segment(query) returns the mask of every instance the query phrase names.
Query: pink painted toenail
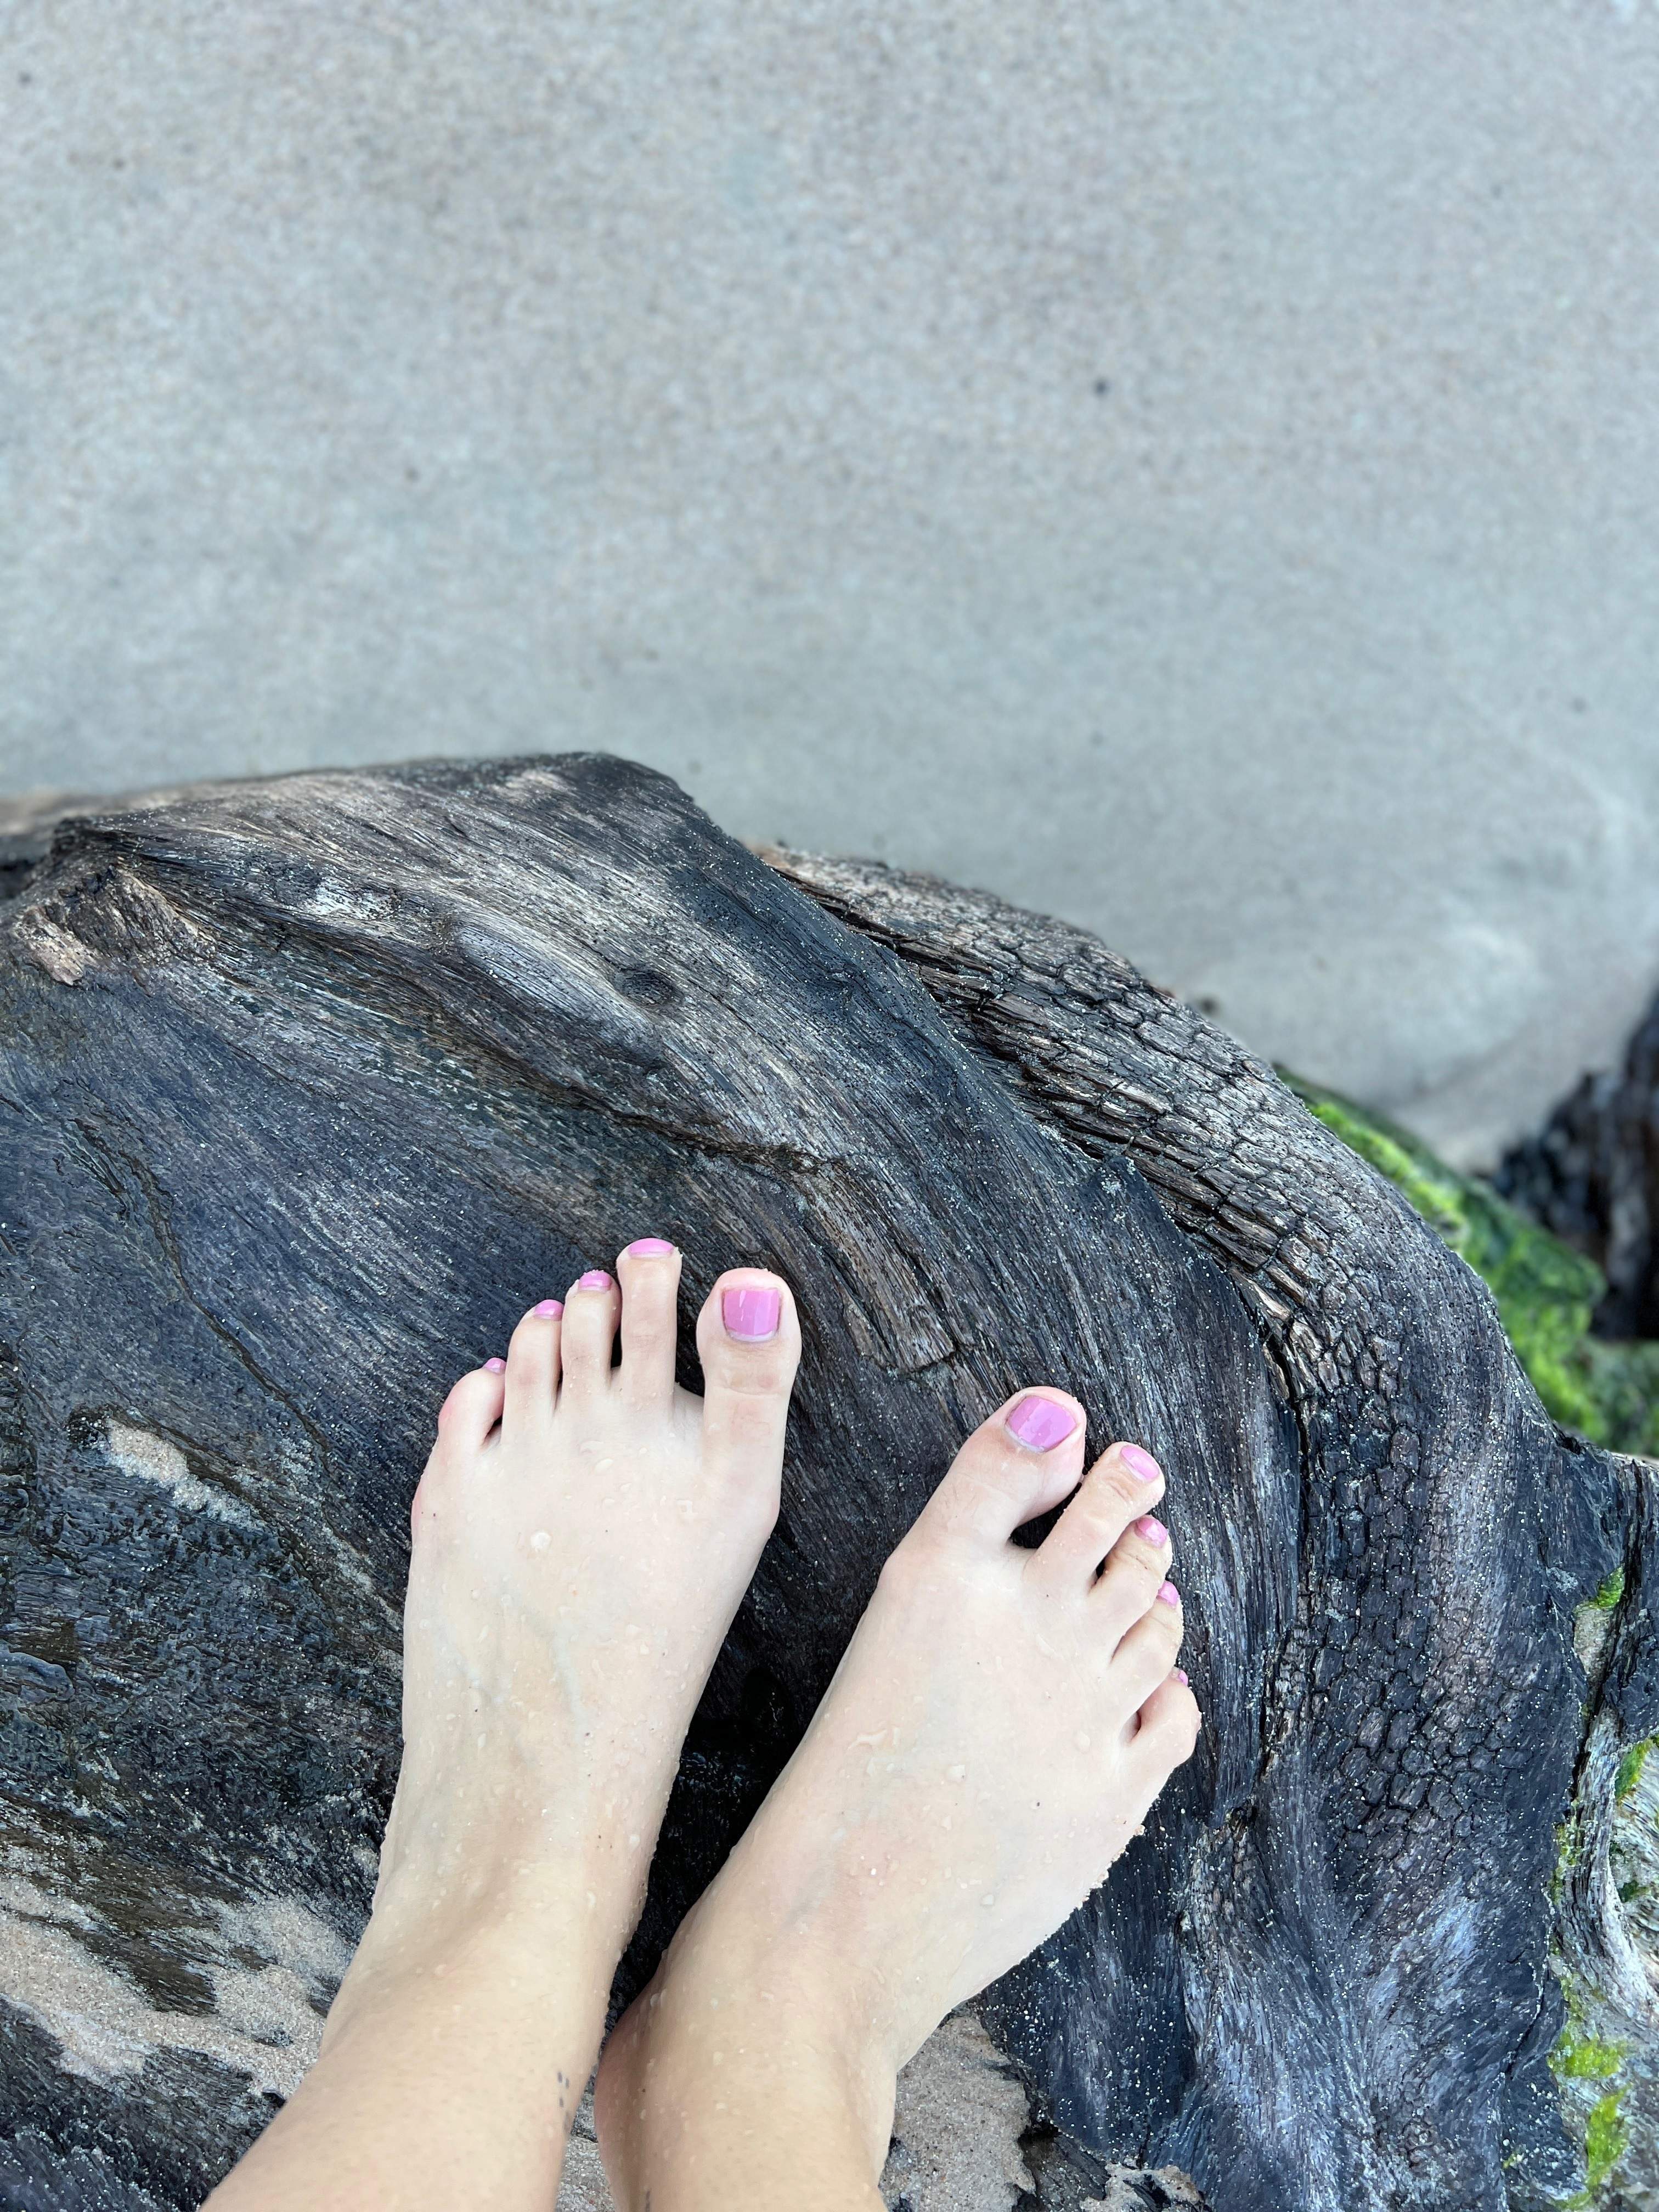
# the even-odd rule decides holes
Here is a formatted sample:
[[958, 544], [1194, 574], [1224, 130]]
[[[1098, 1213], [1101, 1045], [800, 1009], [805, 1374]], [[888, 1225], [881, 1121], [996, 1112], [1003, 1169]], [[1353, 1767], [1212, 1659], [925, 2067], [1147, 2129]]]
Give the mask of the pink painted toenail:
[[1179, 1592], [1173, 1583], [1166, 1580], [1160, 1586], [1156, 1595], [1158, 1600], [1171, 1606], [1177, 1606], [1180, 1602]]
[[1039, 1394], [1023, 1399], [1006, 1417], [1006, 1425], [1024, 1445], [1039, 1451], [1048, 1451], [1073, 1434], [1078, 1427], [1078, 1417], [1072, 1409]]
[[662, 1256], [670, 1255], [676, 1249], [671, 1242], [657, 1237], [652, 1237], [635, 1240], [626, 1249], [627, 1255], [637, 1256]]
[[550, 1317], [562, 1314], [563, 1310], [562, 1302], [556, 1298], [550, 1298], [538, 1303], [532, 1310], [538, 1317]]
[[1171, 1670], [1175, 1678], [1183, 1686], [1188, 1686], [1189, 1682], [1189, 1678], [1186, 1671], [1181, 1668], [1177, 1667]]
[[577, 1288], [594, 1290], [607, 1289], [611, 1285], [611, 1279], [608, 1272], [604, 1270], [589, 1270], [579, 1279]]
[[485, 1370], [493, 1373], [500, 1373], [505, 1371], [506, 1361], [500, 1358], [491, 1358], [484, 1363]]
[[1161, 1547], [1168, 1543], [1168, 1531], [1164, 1525], [1153, 1516], [1143, 1516], [1133, 1523], [1135, 1531], [1144, 1540], [1156, 1547]]
[[726, 1334], [737, 1340], [756, 1342], [775, 1336], [781, 1322], [781, 1297], [778, 1289], [767, 1286], [744, 1286], [726, 1289], [722, 1294], [722, 1320]]
[[1126, 1443], [1121, 1447], [1121, 1455], [1125, 1464], [1138, 1479], [1149, 1483], [1159, 1480], [1162, 1471], [1155, 1459], [1144, 1449], [1132, 1443]]

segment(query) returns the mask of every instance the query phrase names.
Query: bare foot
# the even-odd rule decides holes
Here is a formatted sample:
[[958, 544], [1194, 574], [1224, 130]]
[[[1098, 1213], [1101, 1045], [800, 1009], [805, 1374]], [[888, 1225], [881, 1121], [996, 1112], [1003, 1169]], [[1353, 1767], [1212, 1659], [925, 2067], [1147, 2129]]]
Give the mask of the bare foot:
[[720, 1277], [696, 1322], [706, 1395], [689, 1395], [674, 1382], [680, 1254], [661, 1239], [641, 1239], [618, 1256], [617, 1278], [597, 1270], [522, 1317], [507, 1355], [458, 1382], [439, 1414], [439, 1435], [411, 1506], [413, 1547], [406, 1604], [403, 1765], [381, 1855], [372, 1929], [422, 1939], [516, 1898], [557, 1909], [618, 1954], [638, 1916], [649, 1863], [690, 1717], [777, 1514], [785, 1421], [799, 1345], [792, 1297], [776, 1276], [740, 1269]]
[[1115, 1444], [1090, 1471], [1048, 1538], [1035, 1551], [1012, 1544], [1013, 1530], [1066, 1498], [1082, 1473], [1083, 1409], [1060, 1391], [1022, 1393], [973, 1436], [894, 1555], [805, 1739], [724, 1869], [679, 1931], [653, 1982], [618, 2026], [600, 2065], [597, 2120], [608, 2172], [623, 2203], [663, 2212], [720, 2203], [870, 2204], [889, 2138], [896, 2072], [948, 2010], [1005, 1972], [1056, 1929], [1100, 1882], [1197, 1736], [1199, 1710], [1176, 1661], [1182, 1628], [1166, 1531], [1148, 1510], [1164, 1494], [1161, 1472], [1136, 1446]]

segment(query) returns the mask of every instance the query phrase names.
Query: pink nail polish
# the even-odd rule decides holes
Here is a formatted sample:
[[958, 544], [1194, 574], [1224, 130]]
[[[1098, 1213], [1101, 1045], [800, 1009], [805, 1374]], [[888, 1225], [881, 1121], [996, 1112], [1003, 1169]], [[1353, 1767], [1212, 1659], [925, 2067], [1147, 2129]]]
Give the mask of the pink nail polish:
[[1015, 1437], [1030, 1448], [1040, 1451], [1049, 1450], [1076, 1431], [1079, 1421], [1074, 1411], [1040, 1394], [1023, 1398], [1006, 1417], [1006, 1425]]
[[505, 1370], [506, 1364], [505, 1359], [499, 1358], [491, 1358], [484, 1363], [485, 1370], [493, 1373], [501, 1373]]
[[1159, 1480], [1163, 1471], [1157, 1462], [1146, 1450], [1132, 1443], [1125, 1443], [1121, 1448], [1121, 1456], [1133, 1474], [1141, 1480], [1150, 1483]]
[[1172, 1606], [1179, 1606], [1180, 1601], [1178, 1590], [1173, 1583], [1166, 1580], [1160, 1586], [1156, 1595], [1157, 1600]]
[[768, 1286], [740, 1286], [724, 1290], [721, 1301], [722, 1320], [726, 1334], [736, 1340], [753, 1342], [763, 1341], [777, 1334], [781, 1321], [781, 1295], [778, 1289]]
[[599, 1290], [610, 1288], [611, 1278], [606, 1270], [591, 1270], [580, 1276], [577, 1287], [583, 1289]]
[[562, 1302], [556, 1298], [549, 1298], [538, 1303], [532, 1310], [538, 1317], [550, 1317], [562, 1314], [563, 1310]]
[[1143, 1516], [1133, 1523], [1135, 1532], [1146, 1541], [1156, 1547], [1163, 1547], [1168, 1543], [1169, 1538], [1167, 1528], [1153, 1516]]
[[627, 1255], [636, 1256], [665, 1256], [672, 1254], [675, 1249], [672, 1243], [659, 1237], [651, 1237], [634, 1240], [626, 1249]]
[[1171, 1670], [1176, 1679], [1184, 1686], [1189, 1685], [1189, 1678], [1186, 1671], [1181, 1668], [1177, 1667]]

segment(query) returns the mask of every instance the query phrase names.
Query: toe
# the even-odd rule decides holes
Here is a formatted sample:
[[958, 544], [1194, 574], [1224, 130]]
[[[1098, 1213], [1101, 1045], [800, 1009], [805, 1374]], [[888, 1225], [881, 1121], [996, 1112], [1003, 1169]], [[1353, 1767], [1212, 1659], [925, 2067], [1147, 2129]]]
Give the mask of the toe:
[[447, 1446], [462, 1450], [477, 1450], [501, 1417], [504, 1396], [504, 1362], [496, 1358], [462, 1376], [451, 1389], [438, 1413], [437, 1425], [440, 1438]]
[[437, 1415], [438, 1440], [410, 1504], [411, 1537], [417, 1536], [423, 1522], [432, 1517], [437, 1495], [458, 1464], [475, 1461], [502, 1414], [506, 1362], [494, 1358], [457, 1381], [446, 1398]]
[[1200, 1711], [1182, 1670], [1173, 1668], [1137, 1710], [1127, 1730], [1133, 1744], [1135, 1759], [1168, 1773], [1190, 1756], [1195, 1746], [1201, 1723]]
[[560, 1378], [562, 1305], [557, 1299], [544, 1299], [522, 1316], [510, 1340], [504, 1381], [504, 1401], [501, 1416], [505, 1432], [544, 1426], [551, 1418]]
[[720, 1275], [699, 1315], [696, 1332], [705, 1383], [702, 1418], [702, 1455], [705, 1469], [712, 1477], [769, 1499], [775, 1514], [789, 1399], [800, 1353], [799, 1329], [793, 1295], [781, 1278], [762, 1269], [735, 1269]]
[[617, 1257], [617, 1274], [621, 1290], [620, 1327], [622, 1357], [617, 1384], [628, 1402], [643, 1409], [667, 1406], [673, 1393], [678, 1331], [678, 1297], [681, 1268], [681, 1255], [672, 1244], [658, 1237], [645, 1237], [630, 1243]]
[[597, 1268], [585, 1273], [567, 1293], [561, 1334], [563, 1392], [577, 1403], [608, 1390], [620, 1302], [617, 1286], [609, 1273]]
[[1019, 1526], [1059, 1503], [1077, 1484], [1085, 1444], [1085, 1422], [1081, 1405], [1063, 1391], [1046, 1389], [1024, 1391], [997, 1410], [965, 1443], [929, 1501], [917, 1526], [1005, 1543]]
[[1110, 1663], [1110, 1680], [1130, 1707], [1139, 1709], [1174, 1667], [1180, 1650], [1184, 1625], [1179, 1594], [1172, 1582], [1158, 1583], [1152, 1603], [1118, 1642]]
[[1103, 1569], [1089, 1597], [1107, 1648], [1111, 1649], [1148, 1612], [1172, 1564], [1169, 1529], [1156, 1515], [1142, 1513], [1129, 1522], [1107, 1555]]
[[1163, 1495], [1164, 1480], [1156, 1462], [1140, 1448], [1119, 1443], [1112, 1445], [1084, 1477], [1081, 1486], [1041, 1547], [1030, 1555], [1027, 1575], [1055, 1590], [1088, 1591], [1103, 1559], [1131, 1524], [1148, 1513]]

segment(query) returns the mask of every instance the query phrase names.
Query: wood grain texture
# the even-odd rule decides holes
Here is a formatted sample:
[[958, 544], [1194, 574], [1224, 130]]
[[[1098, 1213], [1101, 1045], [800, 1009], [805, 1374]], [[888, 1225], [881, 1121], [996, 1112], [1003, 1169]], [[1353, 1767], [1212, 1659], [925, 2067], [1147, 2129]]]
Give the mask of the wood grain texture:
[[[635, 1988], [801, 1732], [890, 1550], [973, 1425], [1021, 1382], [1058, 1382], [1091, 1408], [1091, 1446], [1136, 1437], [1165, 1464], [1205, 1737], [1103, 1892], [988, 1998], [985, 2015], [1054, 2130], [1045, 2202], [1075, 2202], [1105, 2161], [1193, 2176], [1214, 2212], [1542, 2204], [1574, 2185], [1577, 2156], [1545, 2059], [1562, 2020], [1549, 1947], [1613, 1957], [1618, 1914], [1595, 1846], [1553, 1897], [1557, 1834], [1595, 1739], [1616, 1749], [1659, 1726], [1659, 1676], [1644, 1585], [1653, 1522], [1644, 1467], [1577, 1445], [1544, 1417], [1476, 1277], [1258, 1063], [1082, 933], [927, 879], [737, 846], [664, 778], [603, 756], [295, 775], [62, 823], [47, 859], [11, 852], [13, 898], [0, 908], [0, 1512], [6, 1778], [0, 2207], [191, 2205], [292, 2088], [363, 1917], [393, 1777], [408, 1506], [443, 1391], [536, 1299], [647, 1231], [685, 1248], [687, 1314], [726, 1265], [769, 1264], [795, 1285], [805, 1335], [781, 1522], [700, 1707], [617, 2001]], [[1576, 1612], [1617, 1566], [1625, 1577], [1590, 1680], [1572, 1645]]]

